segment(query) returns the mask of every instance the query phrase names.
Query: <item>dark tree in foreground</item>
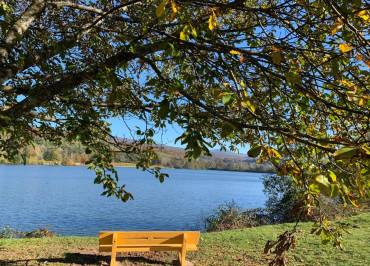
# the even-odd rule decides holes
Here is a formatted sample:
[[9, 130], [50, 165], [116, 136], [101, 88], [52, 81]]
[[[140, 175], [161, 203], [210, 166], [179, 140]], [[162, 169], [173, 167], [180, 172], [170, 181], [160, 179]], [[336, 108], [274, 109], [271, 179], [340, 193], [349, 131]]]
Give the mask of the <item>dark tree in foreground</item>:
[[[368, 0], [295, 0], [200, 1], [78, 0], [69, 1], [25, 0], [0, 1], [0, 94], [1, 156], [10, 158], [38, 136], [58, 143], [63, 139], [79, 141], [87, 147], [86, 152], [94, 154], [89, 166], [97, 170], [96, 182], [103, 184], [106, 195], [115, 195], [125, 201], [132, 196], [118, 182], [118, 177], [111, 163], [113, 152], [122, 152], [135, 159], [138, 167], [153, 172], [162, 182], [166, 175], [155, 168], [148, 168], [155, 157], [153, 135], [170, 124], [176, 124], [185, 130], [177, 139], [186, 146], [188, 159], [197, 158], [216, 145], [235, 150], [246, 143], [252, 147], [248, 154], [261, 162], [270, 161], [276, 168], [279, 175], [291, 175], [297, 187], [303, 190], [304, 212], [308, 213], [318, 204], [317, 197], [321, 194], [342, 198], [343, 202], [358, 205], [358, 199], [369, 197], [370, 115], [370, 37], [370, 5]], [[111, 136], [106, 119], [113, 116], [136, 117], [148, 124], [145, 130], [132, 130], [132, 140], [124, 142]], [[321, 220], [322, 229], [331, 232], [326, 219]], [[291, 235], [287, 234], [283, 240], [292, 241]], [[339, 238], [332, 234], [335, 244]]]

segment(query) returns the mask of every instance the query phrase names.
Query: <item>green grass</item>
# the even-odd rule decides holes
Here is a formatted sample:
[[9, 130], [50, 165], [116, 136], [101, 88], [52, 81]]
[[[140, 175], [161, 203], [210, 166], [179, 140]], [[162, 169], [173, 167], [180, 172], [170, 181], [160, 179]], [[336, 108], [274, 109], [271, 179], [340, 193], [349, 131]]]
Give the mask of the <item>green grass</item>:
[[[47, 265], [103, 265], [110, 258], [106, 255], [102, 256], [97, 251], [98, 243], [96, 237], [54, 237], [56, 238], [33, 239], [0, 239], [0, 265], [39, 265], [48, 261]], [[191, 253], [186, 257], [196, 265], [266, 265], [269, 257], [262, 254], [263, 248], [267, 240], [273, 240], [281, 233], [293, 227], [292, 223], [279, 225], [263, 226], [254, 228], [202, 234], [200, 248], [198, 252]], [[297, 247], [290, 255], [289, 261], [291, 265], [339, 265], [361, 266], [370, 265], [370, 213], [364, 213], [346, 219], [351, 225], [350, 233], [345, 235], [343, 242], [345, 250], [341, 251], [329, 245], [322, 245], [318, 237], [310, 235], [311, 223], [303, 223], [298, 227], [301, 231]], [[125, 259], [121, 260], [122, 265], [172, 265], [176, 258], [176, 254], [164, 252], [158, 253], [136, 253], [125, 255]]]

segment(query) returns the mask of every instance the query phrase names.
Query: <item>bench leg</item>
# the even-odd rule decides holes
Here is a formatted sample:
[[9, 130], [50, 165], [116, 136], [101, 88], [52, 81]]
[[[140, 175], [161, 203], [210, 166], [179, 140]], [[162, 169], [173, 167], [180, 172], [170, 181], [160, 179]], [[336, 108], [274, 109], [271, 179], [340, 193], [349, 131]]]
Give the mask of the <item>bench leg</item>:
[[180, 265], [181, 263], [181, 252], [178, 252], [178, 258]]
[[112, 251], [111, 258], [110, 266], [116, 266], [116, 252], [114, 251]]
[[179, 261], [181, 266], [186, 266], [186, 251], [184, 250], [180, 252], [179, 253]]
[[180, 265], [182, 266], [186, 266], [186, 239], [187, 238], [185, 233], [183, 233], [183, 241], [181, 250], [180, 255], [181, 253]]

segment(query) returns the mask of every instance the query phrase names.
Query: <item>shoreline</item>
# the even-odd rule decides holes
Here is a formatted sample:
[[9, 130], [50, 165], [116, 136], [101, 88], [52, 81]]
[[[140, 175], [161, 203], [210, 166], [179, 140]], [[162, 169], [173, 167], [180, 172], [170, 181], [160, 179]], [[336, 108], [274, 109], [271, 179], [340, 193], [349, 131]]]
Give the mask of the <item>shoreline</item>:
[[[265, 171], [243, 170], [232, 169], [216, 168], [180, 168], [174, 167], [172, 168], [160, 165], [154, 165], [149, 168], [160, 167], [161, 169], [182, 170], [189, 170], [210, 171], [216, 171], [237, 172], [254, 173], [271, 174], [271, 175], [276, 173], [277, 172]], [[4, 165], [5, 166], [55, 166], [76, 167], [87, 167], [85, 164], [81, 163], [68, 164], [48, 163], [29, 163], [25, 164], [7, 163], [0, 163], [0, 166]], [[119, 168], [136, 168], [136, 164], [132, 163], [113, 163], [113, 166]]]

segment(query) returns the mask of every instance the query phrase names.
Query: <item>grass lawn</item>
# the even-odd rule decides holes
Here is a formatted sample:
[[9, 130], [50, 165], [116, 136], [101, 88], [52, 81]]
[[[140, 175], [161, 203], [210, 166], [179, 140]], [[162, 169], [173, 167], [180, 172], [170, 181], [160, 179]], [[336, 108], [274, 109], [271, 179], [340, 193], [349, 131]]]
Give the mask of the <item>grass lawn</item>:
[[[56, 237], [40, 239], [0, 239], [0, 265], [105, 265], [110, 258], [106, 255], [100, 255], [97, 251], [98, 240], [94, 237]], [[280, 233], [292, 227], [292, 224], [280, 224], [282, 225], [263, 226], [254, 228], [202, 234], [199, 252], [188, 253], [187, 259], [191, 261], [196, 265], [267, 265], [268, 257], [262, 254], [265, 242], [270, 239], [274, 239]], [[297, 248], [290, 254], [290, 265], [338, 265], [363, 266], [370, 265], [370, 213], [364, 213], [344, 220], [351, 224], [350, 234], [345, 235], [344, 242], [345, 251], [337, 250], [329, 245], [323, 246], [318, 238], [309, 234], [312, 224], [304, 223], [300, 225], [300, 235]], [[176, 257], [174, 253], [161, 252], [139, 253], [125, 254], [121, 261], [121, 265], [172, 265]]]

